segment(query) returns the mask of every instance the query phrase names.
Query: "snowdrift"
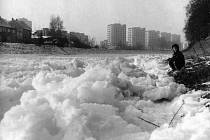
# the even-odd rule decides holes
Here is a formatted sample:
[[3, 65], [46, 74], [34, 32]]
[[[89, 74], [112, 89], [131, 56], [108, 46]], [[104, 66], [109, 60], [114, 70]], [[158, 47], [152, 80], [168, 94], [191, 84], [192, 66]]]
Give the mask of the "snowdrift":
[[[98, 140], [165, 140], [171, 139], [178, 140], [193, 140], [208, 139], [210, 132], [209, 126], [210, 116], [209, 109], [204, 106], [210, 100], [199, 98], [205, 93], [201, 91], [194, 91], [188, 92], [184, 85], [176, 84], [173, 78], [167, 75], [168, 66], [161, 62], [166, 56], [156, 55], [152, 56], [144, 55], [139, 56], [122, 58], [103, 58], [88, 58], [88, 59], [52, 56], [26, 57], [21, 57], [11, 58], [5, 57], [0, 60], [1, 65], [0, 106], [1, 121], [0, 126], [0, 140]], [[174, 114], [182, 103], [183, 100], [185, 104], [174, 120], [171, 126], [168, 125]], [[159, 125], [159, 128], [140, 119], [139, 117]], [[162, 102], [157, 102], [163, 99], [169, 100]]]

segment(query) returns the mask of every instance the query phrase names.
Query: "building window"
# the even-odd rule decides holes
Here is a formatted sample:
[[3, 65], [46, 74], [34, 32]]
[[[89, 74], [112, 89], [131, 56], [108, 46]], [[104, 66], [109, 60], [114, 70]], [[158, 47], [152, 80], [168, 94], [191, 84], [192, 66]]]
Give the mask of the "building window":
[[2, 27], [0, 27], [0, 32], [2, 32]]

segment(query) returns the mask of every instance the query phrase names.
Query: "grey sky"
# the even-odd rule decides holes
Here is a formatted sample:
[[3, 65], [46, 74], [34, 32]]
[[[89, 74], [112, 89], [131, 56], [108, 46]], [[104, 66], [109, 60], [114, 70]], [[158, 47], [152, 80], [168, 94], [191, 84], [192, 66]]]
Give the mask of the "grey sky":
[[108, 24], [118, 22], [125, 24], [127, 24], [127, 27], [137, 26], [144, 27], [148, 30], [158, 30], [168, 32], [181, 34], [184, 41], [184, 36], [183, 31], [185, 16], [185, 7], [188, 1], [189, 0], [0, 0], [0, 15], [7, 19], [23, 17], [27, 18], [33, 22], [33, 30], [39, 29], [43, 27], [49, 27], [50, 15], [60, 15], [64, 22], [65, 29], [69, 31], [73, 31], [84, 32], [89, 35], [96, 38], [98, 41], [106, 39], [106, 28]]

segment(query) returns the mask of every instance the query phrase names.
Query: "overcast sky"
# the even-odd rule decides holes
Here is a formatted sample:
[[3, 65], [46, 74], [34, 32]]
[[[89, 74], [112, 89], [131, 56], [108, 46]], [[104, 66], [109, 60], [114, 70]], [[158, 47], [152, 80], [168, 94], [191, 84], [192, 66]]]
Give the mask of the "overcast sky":
[[7, 19], [25, 17], [32, 21], [33, 26], [33, 30], [34, 30], [49, 26], [50, 16], [53, 15], [59, 15], [63, 20], [65, 29], [69, 31], [74, 31], [83, 32], [91, 36], [96, 38], [97, 41], [102, 41], [100, 40], [106, 39], [106, 28], [108, 24], [119, 22], [125, 24], [129, 27], [135, 26], [144, 27], [148, 30], [157, 30], [165, 32], [177, 33], [182, 35], [182, 40], [184, 40], [183, 28], [185, 21], [185, 6], [189, 0], [0, 0], [0, 14], [2, 17]]

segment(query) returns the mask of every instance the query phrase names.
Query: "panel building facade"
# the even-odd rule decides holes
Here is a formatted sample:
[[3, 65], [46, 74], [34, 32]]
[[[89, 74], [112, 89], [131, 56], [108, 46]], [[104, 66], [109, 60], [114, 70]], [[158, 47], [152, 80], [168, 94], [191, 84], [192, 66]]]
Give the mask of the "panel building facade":
[[171, 33], [163, 32], [161, 32], [161, 38], [168, 42], [171, 42]]
[[145, 28], [135, 27], [131, 27], [133, 28], [128, 28], [128, 46], [135, 48], [143, 49], [145, 48], [145, 44], [146, 32], [145, 34], [146, 30]]
[[159, 43], [160, 35], [160, 31], [150, 30], [146, 32], [146, 48], [150, 50], [155, 50], [159, 49]]
[[126, 26], [124, 23], [123, 25], [118, 23], [114, 23], [116, 24], [111, 24], [107, 26], [107, 36], [108, 44], [109, 48], [120, 48], [126, 46]]
[[181, 36], [177, 34], [172, 34], [171, 37], [171, 42], [174, 43], [181, 44]]

